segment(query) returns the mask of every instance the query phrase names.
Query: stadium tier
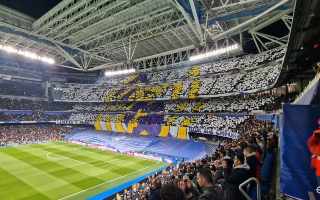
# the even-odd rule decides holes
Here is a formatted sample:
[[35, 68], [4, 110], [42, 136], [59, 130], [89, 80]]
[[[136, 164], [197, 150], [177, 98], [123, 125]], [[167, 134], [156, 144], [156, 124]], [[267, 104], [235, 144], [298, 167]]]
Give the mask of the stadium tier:
[[[246, 56], [235, 59], [226, 60], [216, 64], [209, 65], [197, 66], [176, 70], [170, 70], [151, 73], [144, 73], [116, 79], [117, 81], [111, 83], [102, 81], [99, 85], [92, 85], [70, 84], [68, 85], [54, 84], [53, 89], [53, 95], [54, 101], [85, 102], [99, 102], [122, 101], [143, 101], [158, 100], [189, 99], [233, 95], [243, 93], [250, 93], [265, 90], [274, 86], [281, 72], [281, 60], [284, 55], [284, 48], [268, 51], [258, 56]], [[220, 69], [216, 65], [221, 66], [232, 65], [232, 67], [219, 71], [208, 72], [209, 68]], [[245, 63], [238, 62], [243, 58]]]
[[320, 1], [311, 0], [81, 0], [23, 1], [22, 0], [0, 1], [0, 200], [276, 200], [320, 200], [320, 13]]

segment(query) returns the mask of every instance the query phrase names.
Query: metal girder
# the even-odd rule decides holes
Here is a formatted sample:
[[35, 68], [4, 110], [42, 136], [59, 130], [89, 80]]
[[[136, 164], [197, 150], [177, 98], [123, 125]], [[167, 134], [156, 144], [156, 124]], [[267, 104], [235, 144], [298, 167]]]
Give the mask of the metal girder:
[[157, 42], [157, 45], [162, 47], [164, 49], [171, 49], [168, 45], [160, 40], [159, 39], [158, 37], [154, 37], [153, 40]]
[[173, 11], [168, 12], [145, 21], [145, 23], [140, 23], [126, 26], [122, 29], [116, 31], [110, 32], [106, 35], [102, 34], [101, 36], [93, 38], [92, 40], [87, 41], [83, 41], [77, 45], [90, 50], [90, 52], [99, 52], [100, 48], [104, 49], [108, 46], [113, 46], [113, 44], [125, 38], [131, 37], [133, 41], [138, 42], [136, 41], [143, 40], [149, 38], [154, 37], [159, 34], [179, 26], [182, 24], [183, 20], [177, 12]]
[[60, 52], [61, 56], [62, 56], [68, 61], [69, 61], [79, 68], [85, 68], [81, 66], [78, 62], [79, 61], [77, 61], [67, 52], [60, 46], [57, 44], [55, 44], [55, 45]]
[[163, 39], [169, 44], [170, 44], [171, 48], [169, 49], [174, 49], [180, 47], [180, 45], [178, 45], [176, 41], [171, 38], [167, 33], [163, 33], [165, 34], [162, 34]]
[[197, 40], [194, 40], [196, 39], [192, 37], [191, 34], [190, 34], [185, 30], [186, 29], [182, 27], [180, 30], [181, 30], [186, 37], [187, 38], [194, 44], [198, 44]]
[[0, 5], [0, 21], [7, 23], [13, 26], [19, 27], [27, 30], [31, 30], [32, 26], [32, 24], [35, 20], [35, 19], [22, 13], [7, 7], [2, 5]]
[[263, 28], [272, 24], [280, 20], [285, 16], [286, 16], [293, 11], [289, 9], [289, 10], [282, 11], [267, 18], [267, 19], [252, 27], [251, 27], [249, 31], [257, 31], [263, 29]]
[[287, 18], [290, 18], [289, 14], [288, 16], [289, 11], [284, 11], [280, 13], [269, 18], [263, 22], [251, 28], [248, 32], [251, 34], [257, 49], [260, 52], [267, 50], [271, 47], [275, 45], [280, 46], [285, 46], [288, 41], [289, 36], [291, 28], [291, 24], [287, 23], [283, 23], [284, 27], [285, 25], [287, 29], [288, 30], [284, 37], [279, 37], [261, 32], [261, 30], [268, 26], [269, 26], [278, 21], [283, 21]]
[[150, 40], [145, 40], [144, 42], [146, 43], [154, 49], [156, 49], [157, 53], [159, 53], [163, 51], [161, 48], [160, 49], [158, 45], [154, 45], [151, 41], [150, 43]]
[[[83, 12], [78, 14], [72, 18], [67, 20], [65, 24], [61, 24], [60, 26], [54, 27], [55, 32], [51, 32], [51, 34], [57, 34], [53, 37], [60, 40], [63, 40], [67, 38], [71, 35], [77, 33], [77, 32], [85, 29], [89, 26], [103, 19], [110, 14], [107, 13], [112, 11], [112, 15], [118, 11], [124, 6], [128, 4], [128, 1], [119, 1], [114, 4], [104, 8], [105, 9], [97, 10], [95, 6], [88, 7], [88, 8], [83, 11]], [[87, 14], [89, 11], [90, 15]]]
[[215, 2], [211, 8], [207, 10], [208, 20], [209, 18], [209, 25], [213, 23], [215, 21], [242, 21], [249, 17], [253, 17], [257, 14], [257, 10], [262, 10], [267, 8], [279, 2], [279, 0], [241, 0], [243, 1], [237, 0], [233, 0], [226, 3], [225, 5], [224, 2], [216, 1]]
[[160, 14], [171, 8], [166, 0], [144, 0], [144, 1], [120, 11], [114, 14], [104, 18], [101, 20], [92, 22], [90, 26], [86, 27], [86, 29], [80, 32], [75, 32], [71, 34], [66, 38], [70, 38], [71, 43], [77, 43], [80, 41], [86, 41], [97, 38], [103, 37], [105, 34], [117, 29], [137, 23], [136, 21], [147, 20], [157, 13]]
[[246, 5], [249, 6], [253, 6], [251, 5], [257, 6], [255, 5], [263, 3], [265, 2], [269, 2], [266, 0], [244, 0], [240, 1], [240, 0], [237, 2], [231, 1], [233, 2], [227, 1], [226, 2], [220, 1], [214, 1], [217, 3], [214, 6], [214, 7], [209, 8], [210, 13], [211, 12], [214, 12], [219, 13], [220, 10], [224, 11], [228, 9], [236, 10], [237, 9], [245, 7]]
[[154, 48], [154, 47], [147, 43], [145, 42], [147, 41], [141, 41], [137, 43], [137, 46], [134, 57], [144, 57], [151, 54], [156, 54], [160, 52], [158, 51]]
[[170, 29], [170, 33], [174, 36], [177, 41], [179, 41], [180, 45], [178, 46], [184, 45], [184, 43], [185, 43], [175, 31], [171, 30]]
[[202, 37], [198, 32], [196, 29], [196, 28], [190, 16], [179, 3], [179, 2], [176, 1], [178, 0], [173, 0], [172, 2], [175, 7], [181, 12], [189, 27], [192, 31], [197, 37], [200, 43], [202, 41]]
[[194, 0], [189, 0], [189, 3], [191, 7], [194, 20], [195, 20], [196, 28], [201, 39], [200, 44], [204, 44], [205, 40], [204, 42], [204, 36], [200, 23], [199, 17], [196, 10], [194, 2]]
[[[150, 28], [144, 26], [138, 27], [137, 33], [130, 35], [131, 38], [132, 36], [133, 41], [137, 42], [141, 40], [145, 40], [148, 38], [153, 38], [165, 32], [175, 28], [176, 27], [180, 26], [181, 22], [182, 24], [182, 19], [178, 19], [174, 21], [166, 22], [166, 18], [162, 18], [156, 23], [154, 23], [150, 22], [148, 26], [150, 26]], [[92, 46], [95, 48], [92, 48], [85, 46], [91, 52], [98, 52], [98, 53], [110, 46], [114, 46], [117, 42], [128, 35], [128, 32], [117, 32], [116, 35], [113, 35], [105, 38], [98, 42], [100, 43]], [[155, 27], [156, 24], [160, 24], [159, 25]], [[124, 31], [130, 31], [128, 29]]]
[[[90, 58], [95, 60], [95, 62], [99, 64], [106, 63], [111, 63], [111, 60], [106, 58], [84, 50], [62, 43], [53, 40], [44, 36], [39, 35], [25, 30], [17, 27], [12, 26], [8, 24], [0, 22], [0, 31], [2, 36], [7, 34], [11, 38], [15, 38], [15, 41], [21, 41], [23, 44], [22, 48], [29, 45], [30, 43], [34, 43], [34, 46], [38, 46], [33, 48], [34, 52], [38, 49], [48, 49], [49, 51], [48, 55], [51, 57], [53, 56], [59, 66], [65, 66], [61, 64], [68, 60], [70, 61], [78, 67], [83, 67], [80, 66], [72, 59], [69, 57], [76, 57], [74, 56], [80, 57], [85, 55], [90, 57]], [[65, 54], [66, 52], [63, 48], [68, 48], [74, 51], [78, 52], [83, 55], [75, 55]]]
[[[190, 53], [194, 48], [195, 47], [193, 45], [189, 46], [174, 50], [165, 52], [151, 56], [149, 56], [142, 58], [136, 59], [132, 61], [132, 66], [134, 67], [138, 67], [143, 66], [144, 69], [155, 67], [160, 63], [160, 64], [165, 62], [166, 60], [167, 64], [169, 60], [173, 61], [172, 65], [173, 64], [180, 62], [182, 58], [185, 60], [189, 58]], [[109, 65], [102, 65], [87, 70], [89, 71], [95, 71], [110, 68], [120, 67], [124, 65], [126, 63], [117, 63], [119, 64]], [[175, 58], [175, 56], [180, 56], [182, 57]], [[170, 57], [172, 59], [164, 58], [166, 57]]]
[[238, 33], [243, 32], [249, 29], [251, 25], [258, 21], [260, 19], [267, 16], [269, 14], [281, 6], [291, 1], [289, 0], [281, 0], [281, 1], [264, 11], [258, 15], [228, 30], [224, 31], [224, 32], [213, 37], [212, 36], [212, 40], [218, 40], [223, 38], [232, 36], [233, 35]]
[[283, 15], [285, 16], [281, 16], [283, 17], [281, 18], [283, 22], [289, 30], [291, 30], [292, 24], [293, 16], [289, 15]]
[[[82, 0], [77, 2], [72, 6], [70, 0], [64, 0], [39, 19], [33, 24], [33, 28], [38, 32], [45, 34], [49, 31], [54, 30], [58, 30], [62, 29], [64, 30], [71, 27], [76, 28], [84, 27], [80, 23], [97, 18], [102, 14], [115, 9], [115, 5], [119, 4], [128, 3], [128, 1], [122, 0], [116, 1], [118, 0], [88, 0], [86, 1]], [[79, 7], [77, 11], [73, 11], [73, 9]]]
[[56, 30], [61, 27], [61, 25], [65, 23], [67, 20], [68, 14], [69, 16], [72, 12], [73, 13], [83, 6], [85, 7], [86, 3], [87, 4], [86, 0], [81, 0], [77, 3], [75, 4], [70, 7], [62, 13], [57, 16], [52, 20], [47, 23], [43, 24], [42, 26], [38, 27], [37, 28], [36, 32], [39, 33], [43, 33], [44, 28], [45, 29], [48, 31], [45, 35], [49, 35], [51, 31]]

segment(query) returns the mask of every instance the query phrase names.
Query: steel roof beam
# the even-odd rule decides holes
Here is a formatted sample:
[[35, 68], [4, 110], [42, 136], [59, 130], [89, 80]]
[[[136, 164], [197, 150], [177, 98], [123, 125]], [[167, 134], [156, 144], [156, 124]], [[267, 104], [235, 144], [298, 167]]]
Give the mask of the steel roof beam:
[[[47, 28], [48, 28], [49, 32], [54, 29], [56, 29], [56, 27], [60, 25], [59, 22], [60, 21], [62, 22], [68, 20], [64, 18], [66, 17], [72, 13], [72, 12], [77, 10], [78, 9], [82, 6], [86, 5], [87, 3], [87, 1], [85, 0], [80, 0], [80, 1], [71, 7], [69, 8], [64, 12], [56, 17], [52, 20], [42, 26], [38, 27], [37, 28], [36, 32], [38, 33]], [[48, 33], [47, 34], [48, 36]]]
[[85, 32], [81, 31], [76, 31], [70, 35], [69, 39], [72, 39], [73, 42], [75, 42], [83, 40], [91, 39], [97, 36], [97, 34], [101, 35], [106, 29], [106, 27], [116, 27], [120, 24], [126, 25], [127, 21], [129, 20], [136, 19], [140, 17], [139, 14], [143, 13], [147, 13], [167, 6], [167, 5], [166, 1], [158, 1], [154, 2], [151, 0], [144, 0], [144, 1], [137, 4], [133, 6], [116, 13], [116, 14], [110, 16], [90, 25], [87, 27]]
[[202, 45], [205, 41], [204, 40], [204, 36], [200, 23], [199, 17], [196, 10], [194, 2], [194, 0], [189, 0], [189, 3], [191, 7], [194, 20], [195, 20], [196, 28], [200, 37], [200, 42]]
[[[163, 56], [167, 56], [169, 55], [178, 53], [184, 51], [188, 51], [195, 48], [194, 47], [193, 45], [189, 46], [188, 46], [178, 49], [165, 52], [151, 56], [149, 56], [142, 58], [136, 59], [132, 61], [133, 64], [139, 62], [143, 62], [152, 59], [156, 59]], [[88, 69], [88, 71], [94, 71], [101, 70], [113, 67], [119, 67], [124, 65], [126, 63], [116, 63], [118, 64], [109, 65], [111, 64], [106, 64], [99, 66]]]
[[174, 28], [179, 25], [182, 20], [181, 19], [173, 21], [172, 21], [166, 24], [164, 24], [164, 22], [159, 21], [158, 23], [159, 25], [154, 24], [156, 23], [151, 23], [147, 26], [151, 26], [150, 28], [148, 27], [142, 27], [139, 29], [143, 31], [141, 32], [140, 32], [129, 34], [127, 32], [119, 33], [115, 37], [111, 37], [103, 40], [100, 40], [104, 42], [101, 42], [102, 46], [96, 44], [94, 48], [89, 50], [90, 51], [95, 51], [100, 48], [102, 47], [111, 46], [129, 35], [133, 38], [133, 41], [138, 42], [136, 41], [143, 40], [144, 40], [148, 38], [153, 38], [158, 35], [162, 34], [167, 31]]
[[[170, 30], [170, 31], [175, 37], [179, 42], [180, 43], [179, 47], [180, 46], [184, 45], [185, 42], [181, 39], [179, 35], [173, 30]], [[177, 30], [178, 30], [178, 29], [177, 28]]]
[[149, 40], [148, 39], [144, 41], [146, 43], [154, 49], [156, 49], [157, 53], [159, 53], [163, 51], [163, 50], [158, 47], [160, 46], [155, 45]]
[[181, 12], [184, 17], [184, 18], [187, 22], [187, 23], [192, 31], [197, 37], [200, 43], [202, 40], [201, 35], [199, 34], [194, 25], [190, 16], [189, 15], [179, 3], [179, 2], [176, 1], [178, 0], [172, 0], [175, 2], [172, 2], [177, 9]]
[[277, 9], [281, 6], [286, 4], [287, 3], [291, 1], [289, 0], [281, 0], [281, 1], [264, 11], [258, 15], [228, 30], [224, 32], [213, 37], [212, 36], [212, 40], [218, 40], [226, 37], [230, 37], [232, 35], [236, 33], [242, 32], [249, 29], [249, 26], [255, 22], [269, 14], [273, 11]]
[[229, 4], [229, 2], [226, 4], [222, 4], [221, 2], [221, 5], [214, 7], [212, 7], [208, 10], [212, 11], [215, 11], [216, 12], [220, 10], [223, 10], [235, 7], [237, 8], [244, 5], [248, 4], [251, 5], [256, 3], [265, 2], [267, 1], [265, 0], [244, 0], [234, 3], [230, 2]]
[[[88, 8], [69, 19], [65, 21], [67, 21], [67, 23], [65, 23], [53, 28], [52, 30], [54, 30], [58, 33], [53, 37], [56, 38], [62, 38], [66, 36], [70, 37], [70, 33], [74, 34], [73, 33], [81, 29], [83, 29], [87, 27], [83, 24], [93, 25], [89, 23], [86, 23], [96, 18], [100, 18], [102, 21], [103, 17], [102, 16], [106, 15], [107, 12], [113, 10], [117, 7], [122, 6], [126, 4], [126, 1], [118, 1], [120, 2], [110, 6], [109, 6], [101, 10], [94, 12], [87, 17], [82, 17], [85, 16], [87, 12], [88, 13], [96, 9], [96, 8], [93, 4], [93, 6]], [[83, 18], [81, 21], [77, 22], [77, 20]], [[61, 29], [60, 31], [58, 30]]]
[[[93, 53], [88, 52], [82, 49], [77, 48], [63, 43], [58, 42], [44, 36], [39, 35], [35, 33], [29, 32], [23, 29], [16, 27], [0, 22], [0, 26], [8, 27], [8, 28], [12, 29], [16, 32], [20, 32], [26, 35], [31, 36], [40, 40], [46, 41], [49, 44], [47, 44], [43, 42], [38, 42], [37, 40], [38, 45], [44, 46], [45, 47], [49, 49], [51, 49], [52, 52], [57, 52], [54, 54], [59, 54], [60, 56], [60, 48], [58, 52], [58, 50], [56, 45], [58, 45], [62, 48], [63, 47], [67, 47], [73, 50], [79, 51], [78, 52], [89, 56], [94, 59], [98, 60], [101, 62], [111, 62], [111, 60], [95, 54]], [[19, 37], [23, 38], [26, 43], [30, 43], [26, 41], [36, 41], [32, 39], [27, 37], [18, 36]], [[7, 34], [12, 36], [17, 37], [17, 35], [17, 34], [6, 32], [3, 34]]]
[[64, 58], [72, 63], [79, 68], [84, 69], [84, 67], [80, 65], [78, 61], [77, 61], [67, 52], [57, 44], [55, 44], [58, 49], [60, 52], [61, 56], [65, 57]]
[[177, 45], [176, 41], [169, 38], [169, 36], [165, 33], [161, 35], [166, 41], [167, 41], [168, 45], [169, 43], [172, 48], [169, 49], [172, 49], [176, 48], [180, 45]]
[[[109, 29], [102, 31], [104, 32], [99, 33], [99, 36], [93, 36], [85, 40], [80, 41], [75, 43], [75, 45], [79, 46], [86, 45], [93, 42], [97, 40], [104, 40], [108, 35], [117, 34], [117, 32], [129, 32], [124, 34], [126, 34], [132, 36], [132, 33], [130, 33], [130, 30], [135, 31], [139, 28], [145, 30], [143, 31], [147, 31], [151, 28], [157, 28], [156, 26], [162, 25], [163, 26], [165, 21], [166, 22], [171, 20], [169, 19], [174, 19], [178, 17], [174, 10], [166, 10], [170, 8], [169, 7], [165, 8], [164, 7], [165, 12], [162, 12], [159, 14], [149, 17], [150, 13], [146, 15], [139, 17], [142, 20], [134, 23], [126, 22], [130, 25], [124, 26], [120, 26], [119, 28], [115, 29], [113, 27]], [[109, 41], [115, 41], [112, 37]], [[133, 19], [132, 21], [137, 21], [137, 19]], [[155, 13], [159, 12], [159, 10], [158, 9]], [[119, 38], [122, 39], [123, 35]], [[160, 24], [155, 24], [156, 22]]]
[[188, 34], [184, 28], [181, 29], [182, 31], [190, 41], [194, 44], [198, 44], [198, 40], [197, 42], [189, 33]]

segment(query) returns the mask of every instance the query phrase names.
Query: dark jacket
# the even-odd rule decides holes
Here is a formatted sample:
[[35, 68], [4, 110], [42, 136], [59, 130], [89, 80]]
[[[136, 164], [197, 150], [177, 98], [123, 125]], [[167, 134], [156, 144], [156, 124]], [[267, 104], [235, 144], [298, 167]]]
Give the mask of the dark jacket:
[[218, 169], [217, 169], [213, 177], [213, 182], [214, 184], [218, 184], [222, 182], [220, 181], [224, 179], [224, 175], [223, 170], [224, 169], [220, 168]]
[[244, 196], [243, 196], [239, 190], [239, 185], [245, 181], [250, 177], [249, 172], [249, 166], [245, 164], [246, 165], [242, 165], [235, 167], [229, 176], [224, 179], [226, 179], [225, 183], [224, 194], [224, 200], [245, 200]]
[[151, 190], [150, 195], [150, 196], [149, 200], [161, 200], [160, 192], [160, 188], [158, 188]]
[[258, 178], [259, 177], [260, 169], [260, 163], [257, 158], [256, 155], [256, 153], [252, 153], [250, 156], [246, 157], [246, 161], [250, 168], [249, 170], [250, 176], [250, 177], [254, 177]]
[[199, 195], [198, 191], [194, 188], [192, 188], [187, 191], [186, 192], [185, 196], [186, 200], [197, 200]]
[[213, 185], [212, 187], [210, 187], [202, 188], [202, 192], [198, 199], [199, 200], [219, 200], [218, 195]]
[[229, 169], [229, 168], [227, 169], [218, 169], [215, 173], [213, 177], [213, 183], [216, 184], [224, 184], [225, 180], [225, 177], [229, 176], [232, 170], [233, 169]]

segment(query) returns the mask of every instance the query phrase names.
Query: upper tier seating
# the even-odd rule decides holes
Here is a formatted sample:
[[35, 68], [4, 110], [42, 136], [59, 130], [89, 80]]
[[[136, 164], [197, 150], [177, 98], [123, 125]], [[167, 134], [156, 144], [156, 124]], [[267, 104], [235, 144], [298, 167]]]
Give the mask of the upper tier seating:
[[121, 87], [108, 87], [101, 85], [80, 85], [74, 84], [60, 85], [56, 85], [53, 90], [54, 101], [86, 102], [99, 102], [122, 101], [144, 101], [153, 100], [184, 99], [191, 99], [205, 97], [212, 97], [232, 95], [243, 93], [251, 93], [271, 88], [276, 83], [281, 71], [281, 64], [278, 62], [272, 62], [265, 66], [247, 71], [242, 71], [238, 73], [231, 73], [215, 75], [205, 78], [181, 80], [171, 83], [161, 83], [149, 85], [129, 85]]

